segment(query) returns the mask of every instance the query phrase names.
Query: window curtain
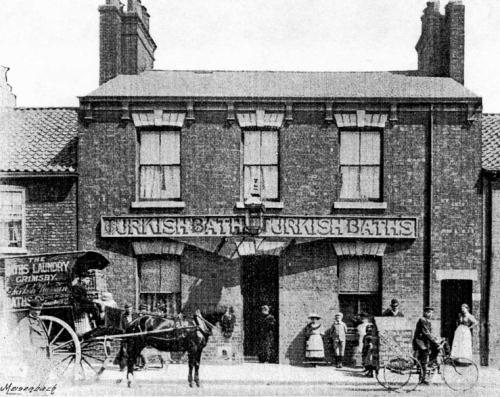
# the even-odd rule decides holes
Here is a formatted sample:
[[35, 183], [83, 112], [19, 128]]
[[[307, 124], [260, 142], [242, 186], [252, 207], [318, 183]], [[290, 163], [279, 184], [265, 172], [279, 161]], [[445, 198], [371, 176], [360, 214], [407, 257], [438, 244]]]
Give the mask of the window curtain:
[[140, 199], [176, 199], [180, 198], [180, 132], [176, 131], [165, 131], [157, 132], [141, 131], [140, 156]]
[[22, 228], [23, 208], [24, 204], [23, 199], [23, 193], [20, 191], [11, 191], [8, 190], [4, 191], [0, 191], [0, 247], [22, 247]]
[[258, 185], [259, 193], [263, 199], [278, 199], [278, 131], [245, 131], [244, 136], [244, 198], [250, 197], [254, 185]]

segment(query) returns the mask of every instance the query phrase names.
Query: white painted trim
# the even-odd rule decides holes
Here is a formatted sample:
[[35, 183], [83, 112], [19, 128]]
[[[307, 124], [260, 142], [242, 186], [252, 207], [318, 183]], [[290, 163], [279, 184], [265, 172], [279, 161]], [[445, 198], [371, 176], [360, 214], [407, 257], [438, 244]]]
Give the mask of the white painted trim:
[[368, 202], [370, 201], [362, 202], [336, 201], [338, 202], [334, 202], [334, 208], [337, 209], [379, 209], [379, 210], [383, 209], [387, 209], [387, 203], [385, 202]]
[[144, 208], [185, 208], [186, 205], [184, 201], [136, 201], [131, 203], [131, 208], [137, 209]]
[[437, 281], [446, 280], [467, 280], [478, 281], [478, 271], [475, 269], [453, 269], [447, 270], [439, 269], [435, 271], [435, 276]]
[[[264, 205], [266, 209], [283, 209], [284, 207], [284, 203], [281, 201], [277, 202], [273, 201], [264, 201]], [[238, 209], [244, 209], [245, 207], [244, 203], [243, 201], [239, 201], [235, 203], [235, 208]]]
[[0, 247], [0, 253], [15, 254], [27, 254], [27, 250], [26, 243], [27, 239], [26, 232], [26, 188], [22, 186], [10, 185], [0, 185], [0, 191], [14, 191], [21, 192], [23, 205], [22, 208], [22, 247]]

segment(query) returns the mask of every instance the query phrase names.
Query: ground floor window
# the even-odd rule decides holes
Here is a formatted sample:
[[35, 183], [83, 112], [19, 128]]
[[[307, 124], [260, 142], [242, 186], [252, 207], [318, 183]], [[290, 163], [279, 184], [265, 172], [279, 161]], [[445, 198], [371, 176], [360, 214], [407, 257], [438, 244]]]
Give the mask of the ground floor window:
[[144, 257], [139, 262], [139, 299], [141, 304], [146, 304], [150, 311], [157, 311], [161, 310], [169, 316], [173, 316], [179, 313], [181, 309], [181, 282], [180, 263], [178, 258], [174, 257]]
[[365, 257], [346, 257], [339, 260], [338, 270], [339, 290], [339, 306], [340, 310], [344, 315], [344, 321], [349, 326], [354, 326], [358, 320], [360, 313], [366, 313], [373, 317], [381, 314], [380, 275], [380, 270], [381, 266], [379, 258]]
[[355, 327], [359, 321], [359, 313], [366, 313], [370, 316], [379, 316], [381, 313], [381, 298], [380, 294], [365, 294], [361, 295], [339, 294], [339, 307], [344, 316], [344, 321], [348, 327]]

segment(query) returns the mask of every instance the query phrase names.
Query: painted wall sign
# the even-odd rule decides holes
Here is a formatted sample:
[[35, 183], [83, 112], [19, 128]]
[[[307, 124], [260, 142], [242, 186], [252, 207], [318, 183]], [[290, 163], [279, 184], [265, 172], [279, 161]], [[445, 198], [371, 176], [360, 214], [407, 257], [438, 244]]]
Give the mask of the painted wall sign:
[[[276, 237], [309, 238], [314, 237], [323, 238], [410, 239], [415, 239], [417, 235], [417, 218], [375, 217], [301, 216], [270, 216], [264, 218], [263, 229], [259, 235], [261, 237]], [[245, 231], [245, 220], [243, 216], [129, 216], [113, 217], [103, 216], [101, 220], [101, 237], [123, 237], [127, 238], [136, 237], [225, 237], [243, 235]]]

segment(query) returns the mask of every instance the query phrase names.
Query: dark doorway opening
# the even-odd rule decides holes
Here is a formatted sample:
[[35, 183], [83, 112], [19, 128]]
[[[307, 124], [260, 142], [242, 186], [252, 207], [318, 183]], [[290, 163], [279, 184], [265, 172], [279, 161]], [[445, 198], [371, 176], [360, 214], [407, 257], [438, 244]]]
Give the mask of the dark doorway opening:
[[244, 348], [244, 355], [247, 360], [253, 361], [257, 361], [258, 349], [260, 340], [259, 321], [261, 314], [261, 305], [268, 305], [270, 308], [270, 313], [276, 318], [276, 326], [274, 336], [274, 361], [277, 362], [279, 341], [279, 265], [278, 257], [263, 256], [261, 257], [244, 257], [242, 264], [242, 273], [241, 285], [243, 300]]
[[464, 303], [468, 304], [472, 311], [472, 280], [442, 280], [441, 285], [441, 336], [447, 338], [451, 346], [453, 341], [453, 337], [457, 326], [457, 322], [460, 311], [460, 307]]

